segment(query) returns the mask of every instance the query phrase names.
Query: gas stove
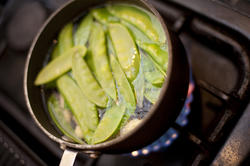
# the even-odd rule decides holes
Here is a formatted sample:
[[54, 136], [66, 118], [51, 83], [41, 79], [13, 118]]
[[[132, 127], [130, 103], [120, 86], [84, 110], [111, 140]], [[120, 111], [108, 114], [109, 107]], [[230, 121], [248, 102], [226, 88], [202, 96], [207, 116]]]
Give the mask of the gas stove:
[[[75, 165], [97, 166], [108, 165], [113, 166], [117, 165], [122, 166], [128, 165], [133, 166], [159, 166], [164, 165], [184, 166], [188, 165], [201, 166], [205, 165], [220, 166], [229, 166], [250, 165], [250, 90], [250, 15], [250, 2], [246, 0], [191, 0], [187, 1], [177, 0], [162, 1], [158, 0], [148, 0], [153, 4], [163, 17], [171, 30], [177, 33], [183, 44], [190, 62], [195, 89], [192, 94], [192, 101], [189, 105], [190, 111], [187, 117], [188, 122], [184, 127], [174, 126], [179, 136], [170, 145], [151, 152], [139, 155], [127, 154], [114, 155], [104, 154], [97, 159], [91, 159], [83, 153], [78, 154]], [[63, 152], [58, 145], [45, 136], [32, 119], [26, 107], [23, 91], [23, 72], [28, 49], [36, 33], [49, 15], [67, 0], [0, 0], [0, 7], [0, 165], [58, 165]]]

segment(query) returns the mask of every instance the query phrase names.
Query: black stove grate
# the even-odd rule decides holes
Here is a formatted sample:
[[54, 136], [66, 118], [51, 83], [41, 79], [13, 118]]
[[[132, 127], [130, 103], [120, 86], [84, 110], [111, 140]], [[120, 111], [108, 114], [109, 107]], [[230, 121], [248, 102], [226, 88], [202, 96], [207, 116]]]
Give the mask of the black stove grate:
[[[191, 165], [207, 165], [212, 162], [213, 159], [236, 123], [246, 108], [249, 98], [249, 59], [250, 51], [248, 46], [250, 33], [246, 36], [239, 31], [235, 31], [233, 27], [223, 25], [223, 20], [220, 22], [212, 20], [200, 15], [195, 16], [185, 9], [175, 13], [176, 22], [173, 25], [172, 29], [178, 33], [184, 44], [187, 51], [191, 58], [192, 66], [197, 83], [200, 90], [203, 116], [203, 135], [205, 142], [209, 143], [210, 150], [199, 151]], [[237, 140], [247, 147], [242, 152], [237, 154], [234, 158], [243, 158], [240, 156], [249, 156], [250, 146], [249, 142], [242, 138]], [[248, 127], [244, 128], [238, 129], [238, 135], [242, 134], [249, 133]], [[239, 160], [232, 165], [238, 165], [243, 161]], [[176, 6], [175, 0], [172, 4], [174, 8]], [[220, 165], [226, 165], [226, 163], [221, 162]], [[219, 163], [213, 162], [213, 166]], [[249, 122], [245, 121], [245, 125]], [[247, 148], [248, 151], [243, 152]], [[211, 119], [209, 121], [209, 114]], [[220, 159], [216, 159], [218, 162]], [[194, 0], [193, 3], [197, 2]], [[211, 8], [211, 6], [206, 7]], [[221, 15], [221, 13], [216, 14]]]
[[28, 147], [11, 132], [5, 124], [1, 121], [0, 122], [0, 157], [0, 165], [5, 166], [23, 166], [28, 165], [41, 166], [46, 165], [46, 164], [30, 151]]

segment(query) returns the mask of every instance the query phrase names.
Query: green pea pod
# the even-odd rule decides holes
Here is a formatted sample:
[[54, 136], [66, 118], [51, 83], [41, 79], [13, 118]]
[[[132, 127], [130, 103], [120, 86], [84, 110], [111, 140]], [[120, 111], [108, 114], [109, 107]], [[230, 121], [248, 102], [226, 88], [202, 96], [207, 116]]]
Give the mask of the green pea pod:
[[56, 79], [60, 76], [69, 71], [72, 67], [72, 56], [75, 54], [80, 54], [82, 58], [86, 53], [86, 47], [82, 46], [76, 46], [68, 50], [62, 55], [56, 58], [47, 64], [39, 73], [35, 81], [35, 85], [41, 85], [52, 81]]
[[121, 23], [126, 26], [132, 35], [134, 39], [135, 40], [137, 45], [140, 46], [141, 43], [154, 43], [153, 41], [146, 36], [146, 34], [139, 29], [137, 27], [130, 23], [124, 20], [122, 20]]
[[119, 19], [111, 14], [106, 8], [95, 8], [97, 9], [93, 9], [91, 12], [95, 19], [99, 21], [101, 23], [105, 25], [109, 24], [107, 23], [112, 23], [119, 22]]
[[120, 4], [116, 5], [111, 5], [107, 6], [108, 11], [115, 16], [119, 18], [127, 21], [134, 25], [146, 34], [149, 38], [155, 42], [164, 44], [166, 40], [166, 36], [162, 27], [159, 21], [154, 15], [147, 11], [139, 7], [135, 6], [128, 5], [124, 4]]
[[78, 27], [74, 35], [74, 45], [85, 45], [87, 43], [90, 33], [93, 22], [93, 18], [91, 14], [88, 15], [82, 19], [82, 20], [78, 26]]
[[87, 55], [84, 57], [84, 59], [91, 71], [91, 72], [95, 73], [94, 62], [90, 47], [88, 47]]
[[88, 99], [90, 101], [94, 103], [100, 107], [106, 107], [108, 100], [108, 98], [103, 90], [99, 85], [92, 74], [86, 63], [80, 54], [76, 54], [73, 56], [72, 63], [72, 72], [75, 79], [80, 88], [83, 93]]
[[137, 48], [133, 39], [126, 27], [123, 26], [123, 25], [116, 23], [114, 24], [109, 24], [108, 29], [109, 27], [109, 34], [112, 42], [114, 46], [115, 52], [122, 67], [122, 68], [126, 74], [127, 78], [131, 81], [133, 81], [136, 77], [139, 71], [140, 63], [140, 56], [139, 56]]
[[122, 21], [123, 24], [129, 29], [133, 36], [138, 46], [147, 52], [153, 59], [154, 63], [160, 72], [161, 71], [165, 76], [166, 74], [166, 73], [168, 62], [168, 53], [165, 47], [153, 42], [141, 31], [138, 28], [126, 21]]
[[73, 47], [73, 23], [68, 23], [68, 24], [64, 26], [62, 30], [60, 31], [58, 39], [59, 54], [57, 55], [61, 55], [65, 53], [64, 52]]
[[[51, 55], [51, 60], [52, 60], [59, 56], [60, 55], [59, 50], [58, 44], [56, 44], [53, 48]], [[56, 87], [56, 83], [54, 82], [50, 82], [46, 84], [45, 83], [45, 88], [48, 89], [55, 88]]]
[[115, 56], [117, 59], [117, 56], [115, 55], [115, 51], [111, 40], [109, 35], [106, 35], [107, 45], [108, 53], [109, 57], [108, 55], [110, 61], [110, 56]]
[[139, 73], [136, 78], [132, 83], [133, 84], [136, 98], [138, 107], [141, 108], [143, 107], [144, 92], [145, 80], [144, 76], [143, 65], [142, 61], [143, 59], [142, 54], [141, 56], [141, 62], [140, 66]]
[[52, 53], [51, 54], [51, 60], [52, 60], [59, 56], [60, 55], [59, 48], [58, 44], [57, 43], [53, 49]]
[[64, 97], [77, 121], [83, 133], [83, 136], [86, 142], [89, 143], [96, 128], [98, 124], [98, 113], [96, 108], [95, 105], [90, 102], [89, 102], [75, 82], [75, 81], [71, 79], [68, 75], [64, 75], [57, 80], [57, 86], [60, 92]]
[[152, 58], [160, 67], [159, 66], [159, 70], [163, 71], [164, 75], [166, 73], [168, 66], [168, 53], [165, 49], [160, 46], [156, 44], [148, 43], [141, 43], [140, 46], [143, 50], [147, 52]]
[[59, 101], [58, 100], [55, 94], [52, 94], [48, 100], [48, 107], [49, 113], [53, 121], [60, 131], [69, 138], [78, 143], [83, 144], [83, 141], [79, 138], [78, 138], [74, 132], [74, 129], [72, 128], [70, 123], [65, 120], [63, 113], [64, 109], [60, 107]]
[[147, 100], [148, 100], [152, 103], [155, 104], [159, 97], [161, 90], [161, 88], [153, 86], [152, 84], [146, 81], [145, 86], [145, 92], [144, 94]]
[[159, 38], [159, 42], [161, 46], [163, 46], [167, 44], [166, 38], [166, 34], [164, 30], [162, 25], [157, 17], [150, 12], [146, 10], [142, 9], [140, 10], [142, 10], [149, 15], [150, 18], [152, 23], [158, 34]]
[[105, 33], [102, 27], [99, 23], [97, 23], [93, 24], [93, 25], [90, 37], [89, 44], [90, 55], [88, 56], [91, 56], [93, 66], [90, 68], [93, 69], [95, 75], [98, 81], [103, 89], [112, 99], [116, 101], [117, 100], [116, 89], [114, 81], [109, 64], [109, 62], [107, 56]]
[[112, 44], [110, 40], [108, 40], [108, 43], [110, 62], [113, 74], [115, 80], [117, 85], [119, 96], [119, 102], [123, 102], [124, 101], [127, 106], [135, 108], [136, 106], [136, 102], [133, 90], [128, 80], [119, 63], [116, 59], [115, 54], [112, 50], [113, 50], [113, 48]]
[[106, 111], [95, 132], [92, 139], [92, 144], [97, 144], [105, 141], [112, 136], [113, 136], [114, 132], [115, 134], [117, 130], [118, 129], [125, 111], [125, 106], [119, 106], [115, 105], [107, 110]]
[[157, 68], [151, 59], [148, 55], [146, 55], [141, 51], [142, 62], [144, 75], [147, 81], [148, 81], [152, 84], [158, 87], [161, 87], [164, 81], [165, 81], [165, 77], [164, 74], [161, 73]]
[[119, 129], [122, 129], [127, 123], [130, 118], [134, 113], [136, 109], [135, 107], [126, 107], [126, 110], [120, 124]]

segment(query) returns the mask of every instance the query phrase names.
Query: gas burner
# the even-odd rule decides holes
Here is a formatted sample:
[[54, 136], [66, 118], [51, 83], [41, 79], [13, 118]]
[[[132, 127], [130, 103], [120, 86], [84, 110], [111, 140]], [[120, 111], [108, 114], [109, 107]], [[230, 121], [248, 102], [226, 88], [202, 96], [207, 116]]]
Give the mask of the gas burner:
[[[173, 128], [171, 128], [165, 132], [161, 137], [151, 144], [139, 150], [134, 151], [127, 155], [132, 155], [130, 156], [135, 157], [149, 155], [153, 152], [156, 152], [163, 151], [168, 147], [177, 139], [179, 135], [179, 131]], [[188, 124], [188, 115], [189, 115], [191, 111], [190, 104], [192, 103], [193, 99], [193, 92], [195, 88], [195, 84], [191, 74], [190, 75], [190, 80], [188, 92], [186, 101], [185, 102], [184, 106], [181, 112], [175, 121], [179, 126], [184, 127]]]

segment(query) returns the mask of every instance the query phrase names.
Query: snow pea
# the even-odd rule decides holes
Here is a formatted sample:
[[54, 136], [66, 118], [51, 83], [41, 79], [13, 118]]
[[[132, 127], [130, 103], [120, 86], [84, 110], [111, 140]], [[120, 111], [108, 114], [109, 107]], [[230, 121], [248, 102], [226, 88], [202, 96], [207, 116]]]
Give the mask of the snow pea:
[[133, 90], [127, 78], [120, 65], [115, 56], [114, 50], [112, 44], [113, 43], [109, 40], [108, 39], [109, 43], [108, 41], [109, 52], [110, 62], [113, 74], [115, 80], [117, 85], [119, 98], [119, 102], [125, 102], [128, 107], [132, 107], [135, 108], [136, 106], [136, 102]]
[[97, 144], [105, 141], [112, 136], [116, 132], [119, 127], [121, 121], [125, 111], [125, 106], [119, 105], [121, 106], [114, 105], [114, 106], [106, 110], [106, 111], [95, 132], [92, 139], [92, 144]]
[[95, 19], [99, 21], [101, 23], [105, 25], [107, 25], [109, 23], [119, 22], [119, 19], [111, 14], [106, 8], [95, 8], [97, 9], [93, 9], [91, 12]]
[[[60, 55], [59, 50], [58, 44], [56, 42], [56, 46], [55, 44], [51, 53], [51, 58], [49, 59], [53, 60]], [[55, 88], [56, 86], [56, 85], [55, 81], [51, 81], [53, 82], [50, 82], [46, 84], [45, 83], [45, 88], [48, 89]]]
[[153, 86], [150, 82], [146, 81], [145, 86], [145, 92], [144, 94], [147, 100], [148, 100], [152, 103], [155, 104], [159, 97], [161, 90], [161, 88]]
[[115, 5], [108, 5], [107, 8], [110, 13], [119, 18], [127, 21], [134, 25], [146, 34], [149, 38], [155, 42], [163, 44], [165, 43], [166, 39], [164, 31], [159, 21], [156, 16], [155, 16], [149, 12], [139, 7], [125, 4], [119, 4]]
[[93, 24], [93, 25], [90, 37], [89, 44], [89, 48], [90, 54], [87, 56], [91, 56], [91, 59], [92, 65], [90, 65], [92, 70], [93, 70], [96, 77], [98, 81], [103, 89], [112, 99], [116, 101], [117, 97], [115, 84], [114, 81], [109, 64], [108, 57], [107, 58], [106, 42], [105, 33], [100, 23], [97, 23]]
[[128, 22], [124, 21], [122, 21], [122, 25], [123, 24], [129, 29], [133, 36], [135, 41], [136, 41], [137, 45], [145, 51], [153, 58], [155, 64], [156, 62], [157, 64], [158, 65], [154, 64], [157, 66], [158, 70], [162, 72], [165, 75], [167, 69], [168, 61], [168, 53], [166, 50], [166, 46], [163, 46], [159, 44], [155, 43], [148, 38], [145, 34], [136, 27]]
[[60, 55], [59, 48], [58, 44], [56, 44], [53, 49], [53, 50], [51, 54], [51, 60], [52, 60], [59, 56]]
[[142, 60], [143, 62], [143, 58], [141, 55], [141, 62], [139, 72], [136, 78], [132, 83], [134, 88], [136, 98], [138, 107], [141, 108], [143, 107], [144, 92], [144, 88], [145, 80], [144, 82], [145, 77], [144, 79], [143, 63]]
[[54, 80], [71, 69], [72, 65], [72, 57], [74, 54], [78, 54], [82, 57], [85, 56], [86, 52], [86, 47], [82, 46], [76, 46], [66, 51], [63, 55], [59, 56], [47, 64], [39, 73], [35, 81], [35, 85], [41, 85], [50, 82]]
[[58, 40], [59, 54], [58, 54], [59, 56], [63, 54], [64, 52], [73, 47], [73, 23], [69, 23], [65, 25], [62, 29], [59, 34]]
[[157, 17], [150, 12], [146, 10], [142, 9], [144, 12], [148, 14], [151, 20], [153, 25], [157, 32], [159, 37], [159, 41], [158, 42], [156, 41], [158, 43], [162, 46], [166, 45], [167, 43], [166, 38], [166, 34], [164, 30], [162, 25]]
[[127, 123], [130, 118], [134, 113], [136, 109], [135, 107], [126, 107], [126, 110], [120, 124], [119, 129], [122, 129]]
[[145, 55], [141, 50], [142, 63], [144, 75], [147, 81], [148, 81], [154, 85], [158, 87], [161, 87], [164, 81], [165, 81], [165, 77], [164, 74], [161, 73], [157, 68], [150, 57], [147, 55]]
[[87, 64], [80, 54], [76, 54], [73, 56], [72, 63], [72, 72], [75, 79], [80, 88], [83, 93], [88, 99], [89, 100], [100, 107], [106, 107], [107, 101], [108, 103], [108, 98], [103, 90], [95, 79], [90, 70]]
[[59, 90], [59, 91], [63, 96], [71, 109], [69, 110], [71, 110], [79, 125], [83, 133], [84, 139], [89, 144], [93, 134], [98, 124], [98, 113], [96, 108], [94, 104], [88, 101], [87, 99], [73, 79], [71, 79], [68, 75], [64, 75], [57, 80], [57, 86]]
[[54, 94], [53, 94], [49, 97], [48, 102], [48, 107], [49, 113], [52, 119], [55, 124], [63, 134], [67, 136], [69, 138], [78, 143], [83, 144], [83, 141], [79, 138], [77, 136], [74, 132], [74, 130], [69, 122], [64, 118], [63, 111], [66, 111], [62, 108], [61, 108], [58, 100], [56, 95]]
[[87, 43], [90, 33], [93, 22], [93, 18], [91, 14], [90, 14], [86, 16], [81, 20], [81, 21], [78, 26], [76, 31], [74, 35], [74, 45], [85, 45]]
[[140, 46], [143, 50], [147, 52], [152, 58], [160, 67], [159, 66], [159, 70], [163, 71], [164, 75], [167, 70], [168, 64], [168, 51], [167, 53], [166, 48], [162, 47], [157, 44], [147, 43], [141, 43]]
[[132, 35], [134, 39], [135, 40], [137, 45], [140, 46], [140, 44], [145, 42], [146, 43], [154, 43], [151, 39], [146, 36], [146, 34], [139, 29], [137, 27], [130, 23], [124, 20], [122, 20], [121, 23], [126, 26]]
[[139, 56], [137, 48], [133, 39], [126, 27], [118, 23], [113, 23], [115, 24], [108, 24], [109, 32], [109, 34], [115, 50], [115, 52], [122, 67], [122, 68], [126, 74], [127, 78], [131, 81], [133, 81], [136, 77], [139, 71], [140, 63], [140, 56]]

